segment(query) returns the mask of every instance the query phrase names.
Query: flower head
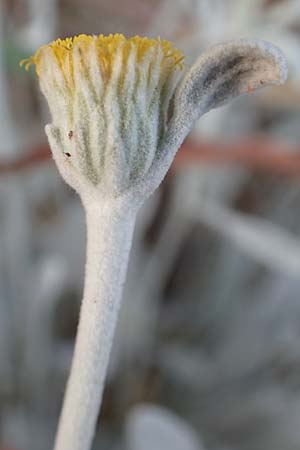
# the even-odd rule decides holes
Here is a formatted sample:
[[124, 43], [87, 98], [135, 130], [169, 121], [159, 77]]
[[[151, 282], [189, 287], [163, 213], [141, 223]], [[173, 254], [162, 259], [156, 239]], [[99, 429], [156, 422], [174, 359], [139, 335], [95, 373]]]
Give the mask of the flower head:
[[38, 49], [34, 56], [21, 62], [28, 68], [31, 64], [35, 64], [41, 88], [48, 102], [56, 129], [55, 134], [59, 135], [69, 161], [95, 185], [113, 183], [115, 190], [126, 189], [137, 176], [142, 176], [149, 168], [167, 119], [167, 106], [175, 85], [174, 80], [183, 67], [183, 55], [165, 40], [134, 37], [127, 39], [120, 34], [106, 36], [93, 36], [81, 35], [63, 40], [59, 39]]
[[[99, 104], [105, 94], [104, 90], [113, 84], [116, 90], [115, 94], [121, 98], [128, 97], [128, 88], [132, 94], [139, 89], [149, 90], [148, 94], [150, 103], [155, 89], [162, 88], [172, 75], [183, 68], [183, 55], [168, 41], [137, 36], [127, 39], [121, 34], [102, 36], [81, 35], [70, 38], [56, 40], [39, 48], [34, 56], [20, 62], [27, 69], [34, 64], [40, 80], [42, 90], [48, 100], [53, 116], [60, 120], [57, 102], [61, 103], [61, 95], [64, 99], [64, 112], [71, 120], [74, 115], [74, 110], [79, 97], [84, 98], [86, 94], [90, 99]], [[88, 92], [82, 91], [88, 88]]]
[[120, 34], [105, 36], [93, 36], [81, 35], [63, 40], [59, 39], [38, 49], [35, 55], [21, 62], [28, 68], [33, 63], [39, 77], [41, 89], [48, 101], [53, 121], [46, 129], [53, 154], [64, 179], [83, 196], [87, 191], [116, 197], [134, 191], [143, 199], [156, 188], [164, 176], [178, 148], [198, 117], [210, 109], [221, 105], [231, 98], [243, 93], [248, 93], [266, 84], [279, 84], [286, 79], [286, 67], [284, 58], [280, 51], [270, 44], [262, 41], [241, 40], [217, 46], [203, 55], [180, 81], [184, 57], [170, 42], [159, 39], [150, 39], [136, 36], [128, 39]]

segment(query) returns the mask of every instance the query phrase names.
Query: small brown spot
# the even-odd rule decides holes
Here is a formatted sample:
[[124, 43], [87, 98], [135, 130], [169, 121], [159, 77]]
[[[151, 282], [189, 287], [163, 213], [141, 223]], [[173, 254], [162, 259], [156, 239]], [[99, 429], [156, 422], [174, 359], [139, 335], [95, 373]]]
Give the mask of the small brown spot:
[[260, 80], [260, 84], [263, 85], [264, 83], [264, 81], [262, 80]]
[[69, 139], [71, 140], [73, 136], [73, 132], [71, 129], [68, 134]]
[[254, 91], [254, 87], [251, 85], [249, 85], [247, 89], [247, 92], [250, 93]]
[[67, 152], [64, 154], [68, 157], [71, 157], [71, 154], [68, 152]]

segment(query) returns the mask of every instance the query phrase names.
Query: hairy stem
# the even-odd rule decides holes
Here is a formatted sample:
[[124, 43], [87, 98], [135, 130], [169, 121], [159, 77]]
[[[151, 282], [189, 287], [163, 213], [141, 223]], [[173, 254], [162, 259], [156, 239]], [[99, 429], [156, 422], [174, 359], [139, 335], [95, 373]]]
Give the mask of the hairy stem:
[[90, 450], [101, 402], [108, 363], [126, 274], [136, 214], [128, 205], [117, 205], [113, 203], [108, 205], [95, 204], [86, 206], [87, 220], [87, 256], [84, 293], [72, 365], [59, 424], [54, 450]]

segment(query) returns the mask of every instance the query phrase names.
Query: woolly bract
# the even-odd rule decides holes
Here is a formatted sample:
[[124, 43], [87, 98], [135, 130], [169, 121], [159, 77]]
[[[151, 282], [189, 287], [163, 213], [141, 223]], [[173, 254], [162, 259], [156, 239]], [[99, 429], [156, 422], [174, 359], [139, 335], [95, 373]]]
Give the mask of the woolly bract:
[[139, 195], [141, 201], [159, 185], [170, 165], [178, 148], [200, 115], [240, 94], [250, 92], [267, 84], [279, 84], [285, 81], [287, 72], [285, 60], [280, 50], [265, 41], [240, 40], [217, 46], [205, 53], [187, 72], [181, 81], [184, 56], [166, 40], [138, 37], [126, 38], [121, 34], [105, 36], [90, 36], [84, 35], [55, 41], [40, 48], [33, 57], [23, 61], [27, 66], [35, 64], [41, 87], [50, 107], [53, 123], [47, 126], [46, 130], [54, 157], [65, 180], [78, 191], [80, 195], [89, 194], [115, 197], [134, 192]]

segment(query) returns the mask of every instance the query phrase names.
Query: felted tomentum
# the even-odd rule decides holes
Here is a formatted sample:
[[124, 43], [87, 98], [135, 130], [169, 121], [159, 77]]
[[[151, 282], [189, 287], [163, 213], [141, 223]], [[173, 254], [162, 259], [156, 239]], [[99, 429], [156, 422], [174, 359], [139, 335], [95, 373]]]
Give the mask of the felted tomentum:
[[187, 68], [182, 54], [167, 41], [137, 37], [127, 38], [118, 34], [106, 36], [80, 36], [55, 41], [40, 48], [34, 56], [23, 62], [26, 66], [35, 65], [42, 91], [48, 101], [53, 122], [45, 127], [50, 146], [59, 170], [65, 181], [77, 191], [86, 210], [87, 224], [87, 257], [84, 292], [73, 360], [55, 444], [55, 450], [88, 450], [91, 445], [101, 401], [107, 367], [125, 279], [136, 215], [143, 202], [161, 183], [178, 149], [198, 118], [211, 109], [222, 105], [232, 98], [270, 84], [282, 84], [287, 78], [287, 69], [285, 59], [280, 50], [268, 42], [243, 39], [219, 45], [204, 53], [191, 68]]

